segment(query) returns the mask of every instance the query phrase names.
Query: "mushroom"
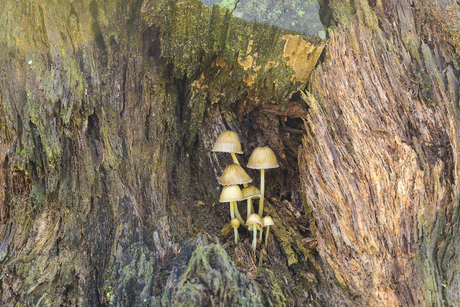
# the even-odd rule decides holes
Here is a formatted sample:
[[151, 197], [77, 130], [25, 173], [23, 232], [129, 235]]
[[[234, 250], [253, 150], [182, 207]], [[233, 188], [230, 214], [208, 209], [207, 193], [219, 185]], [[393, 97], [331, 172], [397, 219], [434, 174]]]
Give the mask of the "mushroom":
[[[223, 188], [221, 193], [219, 202], [230, 202], [230, 214], [232, 219], [235, 218], [235, 207], [237, 211], [237, 201], [239, 201], [243, 200], [243, 196], [240, 188], [236, 185], [232, 185], [230, 186], [226, 186]], [[244, 222], [238, 212], [238, 216], [237, 217], [240, 221], [240, 223], [244, 225]]]
[[[253, 181], [249, 176], [239, 164], [233, 164], [226, 167], [223, 173], [222, 177], [219, 178], [219, 183], [223, 185], [229, 185], [246, 184]], [[236, 216], [240, 221], [244, 225], [245, 225], [243, 220], [238, 210], [237, 204], [235, 202], [234, 208], [234, 212]]]
[[[240, 142], [238, 136], [235, 132], [228, 130], [221, 133], [217, 139], [212, 150], [214, 152], [230, 152], [234, 163], [239, 165], [239, 161], [234, 153], [243, 154]], [[252, 201], [248, 200], [248, 205], [252, 206]], [[243, 183], [244, 188], [248, 186], [247, 183]], [[236, 213], [239, 215], [239, 212]], [[253, 180], [249, 181], [250, 182]]]
[[233, 218], [231, 221], [231, 225], [234, 229], [235, 243], [236, 245], [238, 242], [238, 227], [240, 226], [240, 222], [238, 218]]
[[231, 153], [232, 158], [235, 164], [239, 164], [238, 160], [235, 154], [235, 153], [242, 154], [243, 154], [240, 141], [239, 140], [238, 136], [235, 132], [228, 130], [223, 132], [222, 132], [217, 139], [212, 150], [214, 152], [224, 152]]
[[263, 227], [267, 227], [265, 239], [265, 247], [266, 249], [268, 245], [269, 227], [273, 225], [274, 225], [274, 223], [273, 219], [269, 216], [265, 216], [262, 220], [263, 224]]
[[260, 169], [261, 173], [260, 189], [262, 195], [260, 198], [259, 212], [259, 216], [263, 215], [264, 190], [265, 180], [265, 169], [278, 168], [279, 166], [277, 159], [272, 149], [268, 147], [256, 147], [250, 157], [248, 162], [247, 167], [253, 169]]
[[258, 228], [262, 225], [262, 221], [259, 215], [257, 214], [251, 214], [247, 220], [246, 224], [249, 228], [248, 229], [253, 231], [253, 239], [252, 246], [255, 252], [256, 249], [257, 237], [257, 228]]
[[222, 177], [219, 178], [219, 183], [225, 186], [227, 185], [244, 184], [252, 182], [252, 180], [248, 174], [245, 171], [239, 164], [232, 164], [228, 166], [227, 166], [224, 171]]
[[261, 197], [262, 195], [259, 189], [254, 186], [251, 185], [242, 189], [243, 199], [247, 199], [247, 217], [248, 219], [254, 209], [253, 208], [252, 202], [252, 198], [257, 197]]

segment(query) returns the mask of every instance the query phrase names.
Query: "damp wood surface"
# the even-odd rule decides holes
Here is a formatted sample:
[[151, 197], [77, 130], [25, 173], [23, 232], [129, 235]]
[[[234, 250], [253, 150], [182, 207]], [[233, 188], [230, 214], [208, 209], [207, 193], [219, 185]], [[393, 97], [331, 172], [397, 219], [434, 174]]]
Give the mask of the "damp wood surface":
[[[36, 0], [25, 2], [0, 0], [0, 211], [0, 301], [2, 306], [437, 306], [458, 306], [460, 301], [458, 186], [458, 120], [460, 51], [459, 4], [455, 1], [350, 1], [340, 0], [318, 1], [318, 13], [327, 33], [325, 41], [299, 32], [236, 18], [228, 7], [208, 6], [198, 0], [172, 1], [159, 0], [54, 2]], [[253, 253], [250, 233], [240, 227], [241, 243], [234, 245], [228, 204], [220, 204], [218, 178], [232, 160], [230, 155], [209, 151], [221, 131], [234, 130], [239, 136], [245, 153], [237, 157], [244, 167], [254, 147], [271, 146], [281, 166], [267, 171], [264, 213], [274, 218], [267, 249], [261, 243]], [[260, 171], [245, 169], [258, 186]], [[242, 216], [246, 216], [246, 205], [239, 204]]]

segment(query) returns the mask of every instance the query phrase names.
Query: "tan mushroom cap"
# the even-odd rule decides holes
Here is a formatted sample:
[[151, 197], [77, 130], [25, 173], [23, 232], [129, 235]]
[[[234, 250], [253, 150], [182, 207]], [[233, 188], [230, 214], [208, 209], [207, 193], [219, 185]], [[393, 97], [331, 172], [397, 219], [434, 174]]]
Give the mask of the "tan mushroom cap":
[[256, 148], [255, 148], [250, 157], [248, 162], [247, 167], [253, 169], [263, 169], [278, 168], [279, 166], [277, 159], [273, 151], [273, 150], [268, 147], [258, 147]]
[[233, 218], [231, 221], [231, 226], [234, 228], [238, 228], [240, 226], [240, 222], [238, 218]]
[[224, 171], [222, 176], [219, 180], [219, 183], [223, 185], [227, 185], [244, 184], [252, 182], [252, 180], [248, 174], [245, 171], [239, 164], [232, 164], [228, 166], [227, 166]]
[[273, 219], [269, 216], [265, 216], [262, 220], [264, 228], [265, 227], [274, 225], [274, 223]]
[[240, 142], [238, 136], [235, 132], [227, 130], [227, 131], [222, 132], [217, 139], [212, 150], [214, 152], [225, 152], [229, 153], [231, 152], [240, 154], [244, 154], [243, 153]]
[[260, 224], [261, 226], [262, 222], [262, 221], [259, 215], [257, 214], [251, 214], [248, 218], [246, 222], [246, 225], [249, 226], [253, 224]]
[[221, 193], [219, 202], [226, 202], [239, 201], [243, 200], [243, 196], [240, 188], [236, 185], [232, 185], [230, 186], [226, 186], [223, 188]]
[[261, 197], [262, 195], [260, 190], [254, 186], [249, 186], [247, 187], [242, 189], [243, 197], [243, 199], [246, 199], [256, 197]]

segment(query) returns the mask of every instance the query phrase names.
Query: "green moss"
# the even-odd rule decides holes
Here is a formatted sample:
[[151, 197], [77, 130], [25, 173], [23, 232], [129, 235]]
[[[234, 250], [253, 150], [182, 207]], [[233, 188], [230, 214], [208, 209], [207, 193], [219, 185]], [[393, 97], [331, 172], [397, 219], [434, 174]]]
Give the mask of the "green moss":
[[[183, 117], [188, 120], [180, 123], [185, 133], [186, 145], [191, 146], [195, 141], [197, 130], [200, 125], [207, 105], [217, 102], [225, 109], [255, 88], [254, 101], [275, 101], [282, 105], [287, 106], [289, 96], [303, 86], [303, 81], [293, 81], [294, 71], [285, 64], [290, 59], [283, 56], [283, 50], [286, 42], [283, 38], [284, 34], [299, 35], [304, 39], [308, 38], [300, 32], [284, 30], [269, 25], [242, 20], [232, 15], [229, 9], [214, 5], [211, 9], [207, 7], [199, 0], [188, 0], [180, 2], [159, 2], [145, 10], [144, 18], [146, 22], [156, 21], [169, 37], [161, 38], [161, 48], [166, 62], [170, 65], [169, 76], [174, 83], [186, 82], [187, 94], [184, 101], [173, 101], [183, 105]], [[165, 100], [177, 98], [165, 96]]]
[[265, 302], [264, 303], [265, 306], [287, 306], [288, 304], [287, 295], [283, 291], [278, 280], [272, 270], [265, 268], [261, 268], [259, 271], [259, 275], [263, 277], [260, 279], [262, 283], [262, 289], [264, 293]]
[[198, 246], [193, 253], [189, 262], [187, 268], [181, 277], [175, 289], [169, 289], [162, 299], [163, 306], [209, 306], [214, 305], [237, 306], [262, 306], [261, 293], [254, 283], [241, 274], [237, 272], [234, 265], [223, 248], [219, 245], [212, 244], [207, 246]]

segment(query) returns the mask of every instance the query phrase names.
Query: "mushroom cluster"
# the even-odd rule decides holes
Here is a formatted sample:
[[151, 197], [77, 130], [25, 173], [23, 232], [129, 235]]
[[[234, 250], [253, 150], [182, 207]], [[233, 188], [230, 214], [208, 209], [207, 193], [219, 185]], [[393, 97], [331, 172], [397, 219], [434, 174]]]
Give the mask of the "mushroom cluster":
[[[231, 226], [234, 228], [235, 244], [237, 244], [239, 239], [238, 227], [241, 225], [253, 233], [253, 239], [252, 246], [255, 252], [257, 241], [257, 232], [261, 233], [258, 241], [262, 242], [263, 227], [267, 227], [265, 238], [265, 246], [267, 247], [269, 231], [269, 227], [274, 224], [272, 218], [268, 216], [263, 217], [263, 209], [265, 185], [265, 170], [279, 167], [277, 159], [272, 149], [268, 147], [259, 147], [254, 150], [249, 159], [247, 167], [253, 169], [259, 169], [261, 176], [259, 189], [253, 185], [249, 186], [252, 180], [239, 163], [236, 154], [241, 154], [243, 153], [238, 136], [234, 131], [224, 131], [219, 136], [214, 145], [212, 151], [230, 153], [234, 163], [226, 167], [222, 175], [219, 179], [219, 183], [224, 186], [220, 196], [220, 202], [224, 203], [226, 202], [230, 203]], [[246, 223], [242, 218], [238, 209], [238, 201], [247, 200], [247, 218]], [[259, 198], [259, 203], [258, 214], [254, 211], [252, 198]], [[239, 185], [243, 185], [243, 189], [240, 189]]]

